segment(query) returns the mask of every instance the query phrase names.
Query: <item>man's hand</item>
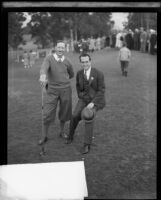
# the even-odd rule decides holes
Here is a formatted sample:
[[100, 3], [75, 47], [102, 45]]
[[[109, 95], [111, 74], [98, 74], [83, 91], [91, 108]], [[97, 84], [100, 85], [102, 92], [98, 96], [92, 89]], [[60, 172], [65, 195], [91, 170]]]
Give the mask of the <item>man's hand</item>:
[[88, 104], [87, 107], [88, 108], [90, 109], [94, 107], [94, 103], [92, 102]]
[[40, 83], [43, 88], [46, 88], [46, 86], [48, 82], [45, 74], [41, 74], [43, 75], [40, 75], [40, 80], [39, 78]]

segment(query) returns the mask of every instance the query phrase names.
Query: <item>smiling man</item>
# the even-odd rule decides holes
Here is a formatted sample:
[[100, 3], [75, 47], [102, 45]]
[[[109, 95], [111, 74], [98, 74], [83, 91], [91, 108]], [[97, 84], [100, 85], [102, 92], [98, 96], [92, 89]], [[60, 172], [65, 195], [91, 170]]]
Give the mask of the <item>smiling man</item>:
[[92, 67], [91, 62], [91, 57], [87, 54], [83, 54], [79, 57], [81, 64], [82, 68], [81, 70], [77, 72], [76, 79], [76, 87], [79, 100], [76, 106], [70, 122], [70, 130], [69, 135], [66, 142], [68, 144], [72, 143], [75, 131], [76, 128], [80, 120], [83, 119], [85, 123], [84, 142], [84, 144], [82, 150], [82, 154], [87, 154], [90, 150], [90, 146], [92, 142], [93, 132], [93, 128], [96, 111], [97, 111], [104, 108], [105, 104], [105, 95], [104, 97], [105, 89], [104, 76], [102, 72], [101, 72], [97, 69]]
[[50, 125], [55, 119], [57, 106], [59, 101], [59, 109], [60, 131], [60, 136], [62, 137], [66, 137], [66, 136], [64, 132], [64, 128], [65, 122], [70, 120], [72, 115], [72, 91], [70, 83], [70, 79], [74, 76], [73, 68], [69, 60], [64, 56], [65, 48], [65, 43], [62, 41], [58, 41], [55, 48], [55, 52], [54, 52], [50, 55], [49, 55], [45, 58], [40, 71], [40, 82], [44, 92], [43, 119], [43, 124], [42, 137], [40, 141], [39, 140], [39, 145], [43, 144], [47, 141], [47, 137], [48, 131]]

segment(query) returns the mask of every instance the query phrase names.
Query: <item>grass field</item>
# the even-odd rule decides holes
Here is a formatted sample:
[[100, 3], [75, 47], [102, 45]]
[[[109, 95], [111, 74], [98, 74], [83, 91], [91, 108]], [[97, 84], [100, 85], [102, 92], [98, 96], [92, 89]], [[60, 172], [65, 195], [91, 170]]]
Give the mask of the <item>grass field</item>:
[[[49, 133], [49, 140], [46, 145], [46, 156], [39, 157], [40, 148], [37, 144], [41, 134], [41, 92], [39, 82], [39, 72], [42, 60], [38, 60], [33, 68], [24, 69], [21, 63], [16, 63], [9, 61], [8, 72], [8, 164], [35, 163], [47, 162], [76, 161], [84, 159], [89, 197], [91, 199], [151, 199], [156, 198], [156, 102], [156, 95], [157, 85], [156, 81], [157, 65], [157, 60], [155, 56], [134, 51], [132, 51], [132, 59], [130, 64], [128, 77], [122, 77], [119, 63], [117, 59], [118, 51], [116, 50], [106, 49], [99, 52], [94, 52], [92, 55], [93, 66], [99, 69], [104, 73], [106, 88], [106, 99], [107, 103], [105, 108], [97, 113], [94, 132], [94, 143], [90, 153], [82, 157], [79, 151], [83, 143], [83, 123], [81, 122], [76, 131], [74, 143], [70, 145], [64, 144], [64, 140], [58, 137], [59, 131], [59, 122], [57, 118], [55, 122], [51, 127]], [[69, 53], [68, 56], [73, 64], [75, 75], [80, 67], [78, 54]], [[75, 107], [77, 101], [77, 97], [74, 78], [71, 82], [73, 90], [73, 107]], [[68, 132], [68, 123], [66, 126], [66, 132]]]

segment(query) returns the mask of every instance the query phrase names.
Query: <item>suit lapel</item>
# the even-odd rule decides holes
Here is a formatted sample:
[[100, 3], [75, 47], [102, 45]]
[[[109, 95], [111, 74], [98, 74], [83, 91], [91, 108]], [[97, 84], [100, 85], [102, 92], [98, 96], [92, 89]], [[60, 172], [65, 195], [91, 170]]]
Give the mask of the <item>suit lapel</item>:
[[[91, 84], [94, 79], [95, 75], [95, 71], [92, 67], [91, 70], [89, 80], [89, 86]], [[84, 73], [84, 70], [82, 70], [80, 74], [81, 76], [81, 78], [82, 82], [81, 80], [82, 84], [84, 82], [83, 79], [87, 80], [87, 79]]]
[[84, 70], [82, 71], [84, 79], [88, 80], [87, 79], [87, 78], [84, 72]]
[[95, 69], [91, 68], [91, 71], [89, 79], [89, 86], [91, 84], [94, 79], [94, 70]]

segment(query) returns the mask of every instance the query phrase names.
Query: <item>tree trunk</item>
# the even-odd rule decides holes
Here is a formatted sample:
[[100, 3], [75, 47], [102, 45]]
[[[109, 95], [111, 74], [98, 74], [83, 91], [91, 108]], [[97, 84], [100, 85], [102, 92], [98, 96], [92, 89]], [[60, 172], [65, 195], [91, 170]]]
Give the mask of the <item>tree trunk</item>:
[[146, 29], [149, 30], [149, 13], [146, 13]]
[[77, 42], [78, 38], [77, 33], [78, 21], [78, 17], [76, 12], [74, 15], [74, 38]]
[[145, 27], [143, 25], [144, 17], [144, 13], [142, 13], [141, 16], [141, 27]]
[[74, 37], [76, 41], [78, 40], [77, 31], [77, 27], [75, 27], [74, 33], [75, 37]]
[[70, 29], [70, 33], [71, 43], [71, 50], [74, 51], [73, 38], [73, 31], [74, 30]]

